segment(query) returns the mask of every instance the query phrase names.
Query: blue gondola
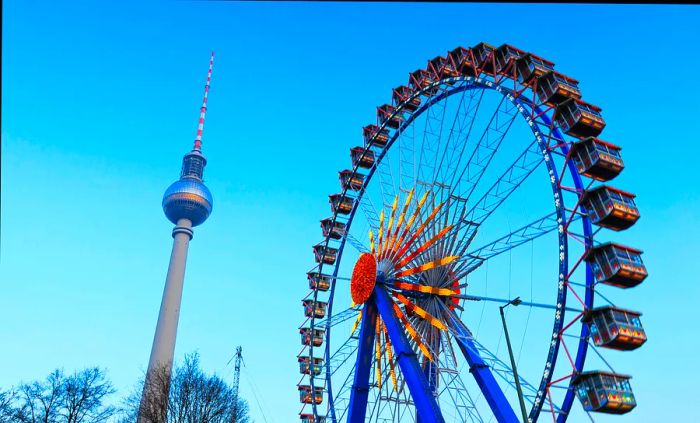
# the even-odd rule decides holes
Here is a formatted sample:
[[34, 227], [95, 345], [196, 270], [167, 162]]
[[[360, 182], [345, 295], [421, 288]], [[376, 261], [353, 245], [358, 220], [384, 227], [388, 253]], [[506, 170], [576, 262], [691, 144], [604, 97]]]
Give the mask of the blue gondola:
[[513, 66], [510, 65], [527, 53], [513, 46], [506, 44], [502, 44], [499, 48], [495, 50], [494, 56], [496, 68], [496, 72], [503, 73], [513, 74]]
[[312, 389], [310, 385], [299, 385], [298, 388], [300, 396], [300, 402], [306, 404], [310, 404], [314, 403], [318, 405], [322, 403], [323, 399], [323, 387], [316, 387]]
[[607, 181], [613, 179], [625, 168], [620, 153], [621, 148], [615, 145], [593, 137], [589, 137], [571, 144], [571, 156], [575, 164], [579, 174], [601, 181]]
[[314, 290], [322, 291], [324, 292], [329, 290], [332, 276], [328, 275], [322, 274], [318, 272], [308, 272], [307, 277], [309, 284], [309, 289]]
[[386, 146], [389, 138], [389, 131], [386, 127], [380, 130], [380, 127], [376, 125], [368, 125], [363, 128], [363, 136], [365, 147], [373, 146], [382, 148]]
[[591, 338], [596, 346], [620, 350], [633, 350], [639, 348], [647, 339], [646, 334], [640, 320], [641, 313], [610, 306], [595, 308], [587, 312], [582, 320], [588, 324]]
[[597, 225], [617, 231], [629, 228], [639, 219], [640, 215], [639, 211], [634, 201], [635, 195], [606, 185], [602, 185], [586, 191], [581, 199], [581, 203], [586, 209], [593, 223]]
[[310, 356], [300, 356], [298, 358], [300, 373], [308, 375], [312, 374], [316, 376], [320, 374], [323, 366], [323, 359], [314, 357], [312, 360]]
[[401, 112], [396, 112], [396, 108], [388, 103], [377, 108], [377, 114], [378, 122], [383, 125], [385, 124], [391, 128], [398, 129], [402, 122], [403, 122], [404, 118]]
[[448, 56], [454, 68], [460, 75], [469, 76], [476, 76], [476, 71], [475, 64], [472, 58], [471, 51], [463, 47], [458, 47], [451, 51]]
[[496, 48], [496, 47], [487, 43], [483, 42], [478, 44], [471, 49], [478, 68], [479, 68], [485, 73], [490, 75], [494, 75], [494, 62], [492, 53]]
[[341, 194], [334, 194], [329, 196], [329, 202], [331, 206], [332, 213], [338, 213], [346, 215], [350, 213], [353, 207], [354, 201], [351, 197], [345, 196]]
[[343, 170], [339, 172], [339, 178], [341, 186], [343, 189], [347, 188], [354, 191], [358, 191], [362, 189], [364, 183], [364, 179], [365, 175], [354, 172], [351, 170]]
[[341, 239], [345, 231], [345, 223], [338, 221], [333, 222], [333, 218], [327, 218], [320, 221], [324, 238], [325, 237], [330, 237], [334, 239]]
[[591, 412], [599, 412], [611, 414], [623, 414], [628, 412], [636, 406], [636, 401], [629, 382], [630, 376], [606, 372], [594, 371], [579, 374], [572, 381], [576, 393], [583, 406], [584, 410]]
[[522, 83], [528, 85], [546, 73], [552, 71], [554, 68], [554, 63], [533, 54], [528, 53], [519, 58], [516, 63], [518, 74], [518, 80]]
[[559, 104], [554, 115], [554, 119], [558, 126], [567, 134], [578, 138], [595, 137], [601, 133], [606, 124], [602, 117], [600, 108], [591, 104], [590, 104], [574, 98], [566, 100]]
[[568, 99], [581, 99], [581, 93], [578, 87], [578, 81], [555, 71], [549, 71], [540, 76], [537, 80], [536, 92], [541, 102], [543, 103], [556, 105], [563, 102]]
[[641, 257], [642, 251], [640, 250], [618, 244], [610, 243], [605, 243], [589, 250], [585, 257], [585, 261], [591, 266], [596, 282], [624, 288], [634, 287], [643, 281], [648, 275], [646, 268]]
[[403, 108], [407, 110], [412, 112], [418, 109], [421, 103], [421, 99], [420, 96], [410, 97], [414, 94], [414, 90], [407, 86], [403, 85], [398, 87], [397, 87], [392, 90], [392, 99], [396, 107], [403, 104]]
[[321, 242], [313, 247], [316, 263], [334, 264], [337, 257], [338, 250], [334, 248], [324, 246]]
[[437, 90], [437, 86], [426, 90], [425, 89], [437, 81], [437, 78], [433, 75], [427, 70], [423, 69], [419, 69], [409, 74], [409, 84], [412, 89], [416, 91], [423, 90], [422, 95], [429, 96], [435, 94]]
[[307, 327], [300, 329], [301, 341], [302, 345], [308, 346], [312, 344], [317, 347], [322, 345], [324, 339], [325, 331], [324, 329], [312, 329]]
[[368, 149], [359, 146], [353, 148], [350, 150], [351, 158], [353, 166], [356, 166], [367, 169], [371, 168], [374, 164], [375, 158], [374, 152], [372, 150]]

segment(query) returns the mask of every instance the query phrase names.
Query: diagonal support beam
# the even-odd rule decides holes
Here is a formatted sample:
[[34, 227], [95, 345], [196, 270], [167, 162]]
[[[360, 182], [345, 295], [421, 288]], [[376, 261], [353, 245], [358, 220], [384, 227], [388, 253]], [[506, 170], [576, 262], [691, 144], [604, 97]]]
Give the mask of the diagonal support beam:
[[454, 337], [463, 353], [470, 367], [470, 370], [489, 405], [496, 419], [500, 423], [517, 423], [519, 421], [516, 415], [490, 370], [488, 366], [480, 356], [472, 340], [472, 336], [470, 332], [452, 310], [446, 309], [445, 313], [448, 317], [448, 321], [451, 328], [454, 332]]
[[369, 380], [373, 362], [373, 355], [375, 332], [375, 328], [377, 316], [377, 308], [371, 297], [364, 306], [360, 331], [360, 342], [358, 347], [355, 373], [350, 398], [348, 422], [364, 422], [367, 409], [367, 405], [370, 385]]
[[[409, 389], [421, 423], [444, 423], [445, 421], [443, 417], [431, 388], [419, 363], [418, 359], [407, 338], [402, 325], [393, 310], [393, 302], [389, 295], [382, 286], [376, 286], [373, 295], [378, 310], [384, 322], [393, 345], [397, 361], [401, 369], [405, 381]], [[350, 420], [352, 422], [365, 420]]]

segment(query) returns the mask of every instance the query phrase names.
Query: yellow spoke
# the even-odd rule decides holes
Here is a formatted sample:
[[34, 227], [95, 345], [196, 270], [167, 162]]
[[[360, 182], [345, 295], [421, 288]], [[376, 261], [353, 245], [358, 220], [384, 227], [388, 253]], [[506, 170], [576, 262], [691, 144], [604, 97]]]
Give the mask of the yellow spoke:
[[386, 351], [389, 364], [390, 368], [390, 374], [394, 390], [396, 391], [398, 390], [397, 385], [397, 379], [394, 365], [392, 348], [391, 343], [386, 326], [387, 325], [382, 324], [382, 329], [384, 336], [386, 347]]
[[362, 318], [362, 310], [360, 310], [357, 318], [352, 327], [351, 333], [350, 336], [353, 336]]
[[[429, 191], [427, 191], [420, 200], [416, 209], [411, 217], [407, 223], [405, 228], [401, 235], [394, 245], [392, 245], [392, 251], [396, 249], [400, 245], [401, 245], [403, 241], [409, 232], [419, 214], [421, 209], [428, 197]], [[392, 256], [396, 256], [393, 253]]]
[[388, 244], [393, 225], [398, 203], [399, 198], [397, 194], [394, 201], [392, 206], [392, 210], [389, 222], [386, 233], [386, 236], [384, 241], [384, 245], [382, 249], [385, 251], [388, 246]]
[[426, 320], [430, 323], [435, 327], [443, 331], [447, 330], [446, 326], [438, 319], [433, 316], [422, 308], [412, 302], [406, 297], [399, 293], [394, 293], [394, 295], [399, 301], [405, 305], [406, 309], [416, 314]]
[[442, 296], [451, 296], [459, 294], [457, 291], [445, 288], [439, 288], [430, 286], [415, 284], [404, 282], [399, 281], [394, 284], [395, 287], [401, 289], [414, 291], [431, 294]]
[[414, 194], [414, 189], [411, 189], [408, 195], [399, 218], [396, 226], [389, 242], [387, 250], [385, 253], [386, 254], [391, 252], [395, 243], [398, 234], [402, 226], [404, 219], [412, 198]]
[[446, 233], [454, 227], [453, 225], [449, 225], [438, 233], [437, 235], [425, 243], [404, 259], [395, 266], [396, 269], [399, 269], [407, 264], [417, 256], [443, 237], [444, 237]]
[[460, 256], [449, 256], [437, 260], [425, 263], [419, 266], [401, 271], [395, 274], [394, 277], [397, 278], [408, 276], [418, 273], [426, 271], [434, 268], [446, 265], [458, 259]]
[[374, 235], [371, 229], [369, 231], [369, 235], [371, 250], [371, 252], [374, 256], [375, 250], [375, 248]]
[[377, 317], [375, 328], [375, 346], [376, 368], [376, 377], [379, 389], [381, 390], [382, 383], [381, 370], [381, 328], [380, 330], [381, 323], [381, 319]]
[[411, 338], [414, 340], [421, 351], [430, 361], [433, 361], [433, 358], [428, 348], [422, 341], [420, 337], [398, 305], [393, 301], [393, 308], [396, 315], [397, 315], [404, 325], [406, 330]]
[[380, 213], [380, 219], [378, 232], [377, 249], [377, 255], [380, 256], [382, 252], [382, 247], [383, 233], [384, 227], [383, 229], [384, 219], [384, 210], [382, 209]]

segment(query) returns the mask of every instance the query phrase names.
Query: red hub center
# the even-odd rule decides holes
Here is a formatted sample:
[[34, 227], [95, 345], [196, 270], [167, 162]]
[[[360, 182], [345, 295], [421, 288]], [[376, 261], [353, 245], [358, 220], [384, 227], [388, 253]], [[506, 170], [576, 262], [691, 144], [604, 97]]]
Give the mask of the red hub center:
[[368, 300], [372, 293], [375, 285], [377, 270], [377, 265], [375, 257], [371, 254], [363, 253], [359, 258], [354, 267], [351, 280], [351, 293], [352, 299], [355, 304], [363, 304]]

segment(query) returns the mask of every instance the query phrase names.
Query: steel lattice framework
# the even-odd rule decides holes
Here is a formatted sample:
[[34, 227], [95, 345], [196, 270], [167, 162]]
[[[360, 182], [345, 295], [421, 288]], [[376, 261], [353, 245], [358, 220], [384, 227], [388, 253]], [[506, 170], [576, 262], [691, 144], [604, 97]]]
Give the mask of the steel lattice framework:
[[[617, 231], [629, 227], [640, 217], [630, 194], [604, 185], [593, 188], [595, 181], [609, 181], [623, 169], [618, 147], [596, 138], [605, 125], [598, 108], [582, 101], [577, 81], [555, 71], [553, 63], [508, 45], [496, 48], [483, 42], [469, 50], [461, 47], [429, 61], [427, 68], [411, 72], [408, 85], [394, 88], [391, 103], [377, 108], [377, 124], [364, 127], [364, 146], [351, 149], [352, 169], [340, 171], [341, 193], [330, 196], [333, 215], [321, 222], [324, 240], [313, 248], [317, 264], [308, 274], [310, 293], [302, 300], [306, 319], [300, 327], [303, 347], [298, 356], [302, 375], [299, 386], [303, 422], [422, 421], [484, 421], [494, 416], [498, 422], [517, 422], [514, 369], [499, 355], [500, 337], [495, 348], [464, 321], [472, 304], [510, 304], [513, 298], [468, 293], [477, 287], [474, 277], [496, 259], [545, 239], [557, 243], [556, 272], [543, 286], [551, 288], [550, 301], [517, 302], [550, 317], [551, 327], [538, 372], [517, 372], [530, 422], [548, 414], [554, 421], [566, 421], [577, 393], [586, 411], [627, 412], [636, 404], [626, 376], [612, 372], [584, 372], [588, 350], [598, 353], [598, 348], [634, 349], [647, 340], [636, 312], [617, 308], [598, 292], [599, 283], [630, 288], [647, 276], [637, 249], [601, 242], [597, 226]], [[532, 174], [546, 175], [554, 208], [514, 230], [494, 236], [501, 224], [490, 223], [498, 216], [529, 214], [507, 205], [529, 186]], [[596, 299], [611, 305], [594, 309]]]

